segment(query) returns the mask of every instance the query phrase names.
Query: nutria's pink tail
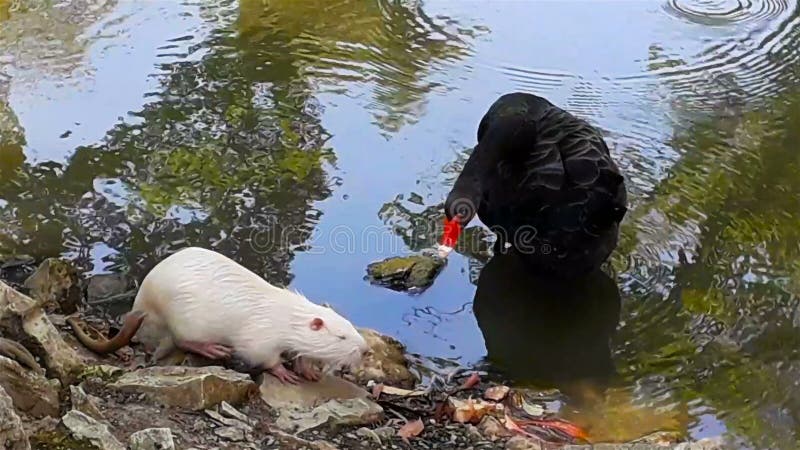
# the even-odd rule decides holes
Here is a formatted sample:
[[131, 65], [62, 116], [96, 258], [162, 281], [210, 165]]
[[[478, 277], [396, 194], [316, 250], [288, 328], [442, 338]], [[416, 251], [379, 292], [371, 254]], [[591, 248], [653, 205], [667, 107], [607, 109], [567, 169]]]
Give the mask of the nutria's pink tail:
[[140, 327], [146, 315], [144, 311], [132, 311], [125, 316], [122, 329], [111, 339], [104, 339], [100, 340], [90, 337], [86, 331], [80, 326], [80, 322], [74, 317], [67, 319], [67, 323], [71, 326], [76, 337], [83, 345], [98, 354], [105, 354], [113, 352], [129, 344], [132, 338], [136, 333]]

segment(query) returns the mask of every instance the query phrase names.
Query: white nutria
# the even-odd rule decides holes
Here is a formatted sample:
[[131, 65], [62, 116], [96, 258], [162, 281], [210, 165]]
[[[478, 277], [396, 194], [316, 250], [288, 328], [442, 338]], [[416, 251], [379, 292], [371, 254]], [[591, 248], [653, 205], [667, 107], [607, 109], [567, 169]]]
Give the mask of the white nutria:
[[144, 279], [122, 329], [113, 339], [102, 342], [90, 338], [73, 319], [70, 324], [83, 344], [99, 353], [108, 353], [128, 344], [134, 334], [146, 345], [157, 344], [156, 359], [172, 352], [176, 347], [212, 359], [224, 359], [234, 354], [250, 366], [269, 371], [283, 382], [296, 383], [300, 379], [282, 365], [282, 353], [297, 357], [294, 371], [310, 380], [319, 380], [319, 374], [313, 370], [311, 362], [321, 363], [324, 371], [356, 365], [368, 350], [367, 343], [350, 322], [331, 309], [311, 302], [299, 293], [276, 287], [224, 255], [204, 248], [188, 247], [177, 252], [157, 264]]

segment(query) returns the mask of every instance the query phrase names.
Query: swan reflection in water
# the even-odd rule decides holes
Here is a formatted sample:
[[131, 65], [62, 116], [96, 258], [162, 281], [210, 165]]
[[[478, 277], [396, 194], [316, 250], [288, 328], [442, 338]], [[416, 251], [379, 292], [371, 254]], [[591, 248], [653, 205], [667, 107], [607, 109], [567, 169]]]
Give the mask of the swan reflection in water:
[[584, 382], [604, 385], [615, 375], [615, 369], [611, 355], [610, 340], [616, 329], [620, 315], [620, 294], [616, 284], [608, 275], [598, 270], [578, 280], [567, 282], [550, 281], [531, 272], [515, 252], [499, 253], [486, 264], [479, 277], [473, 305], [473, 309], [487, 349], [487, 363], [518, 384], [547, 384], [562, 388]]
[[680, 401], [662, 409], [657, 401], [652, 403], [635, 392], [617, 374], [612, 357], [611, 341], [620, 319], [621, 305], [620, 293], [615, 281], [600, 270], [570, 282], [555, 282], [535, 275], [513, 252], [498, 254], [488, 262], [480, 274], [473, 304], [473, 310], [485, 342], [490, 370], [498, 372], [516, 386], [555, 387], [566, 396], [566, 403], [560, 408], [559, 415], [582, 427], [598, 442], [628, 442], [657, 431], [670, 431], [681, 437], [687, 436], [690, 419], [687, 404]]

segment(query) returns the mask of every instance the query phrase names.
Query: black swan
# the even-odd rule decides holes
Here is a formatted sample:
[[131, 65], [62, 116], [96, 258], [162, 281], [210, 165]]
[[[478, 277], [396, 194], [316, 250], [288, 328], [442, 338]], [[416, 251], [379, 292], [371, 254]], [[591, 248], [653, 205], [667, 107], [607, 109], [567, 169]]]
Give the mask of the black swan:
[[567, 278], [586, 274], [600, 267], [617, 246], [619, 225], [627, 211], [627, 196], [624, 179], [612, 158], [601, 133], [587, 122], [554, 105], [542, 97], [525, 93], [511, 93], [502, 96], [493, 103], [480, 122], [477, 134], [478, 142], [445, 201], [445, 212], [448, 221], [455, 221], [463, 227], [476, 216], [498, 236], [495, 251], [503, 252], [508, 248], [524, 257], [530, 266], [544, 273]]

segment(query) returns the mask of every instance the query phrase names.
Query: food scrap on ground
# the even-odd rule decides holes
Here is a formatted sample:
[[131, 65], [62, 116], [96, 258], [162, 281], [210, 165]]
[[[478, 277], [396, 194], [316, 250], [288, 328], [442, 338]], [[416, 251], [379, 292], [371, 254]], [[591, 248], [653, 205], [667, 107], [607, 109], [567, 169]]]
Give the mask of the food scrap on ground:
[[397, 434], [400, 438], [407, 442], [409, 438], [418, 436], [424, 429], [424, 425], [421, 419], [417, 419], [403, 425], [398, 431]]
[[500, 385], [498, 386], [494, 386], [486, 390], [484, 394], [484, 398], [488, 400], [497, 401], [502, 401], [508, 394], [511, 389], [506, 386]]

